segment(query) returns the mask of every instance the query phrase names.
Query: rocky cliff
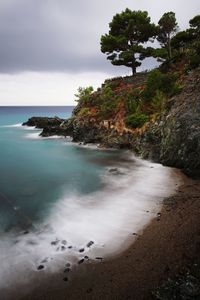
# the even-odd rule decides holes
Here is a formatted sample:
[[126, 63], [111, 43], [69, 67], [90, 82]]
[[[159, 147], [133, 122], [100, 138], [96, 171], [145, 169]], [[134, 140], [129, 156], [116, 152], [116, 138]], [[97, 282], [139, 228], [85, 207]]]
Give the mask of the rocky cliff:
[[[115, 79], [104, 83], [104, 85], [91, 95], [89, 103], [85, 102], [79, 103], [75, 109], [71, 119], [65, 120], [61, 120], [57, 118], [50, 122], [45, 117], [42, 123], [41, 119], [35, 120], [31, 119], [23, 125], [32, 125], [43, 128], [41, 136], [58, 135], [71, 136], [75, 142], [92, 143], [97, 143], [104, 147], [126, 148], [131, 149], [137, 154], [144, 158], [153, 160], [168, 166], [176, 167], [182, 169], [184, 173], [194, 177], [200, 177], [200, 70], [199, 68], [186, 75], [181, 76], [182, 91], [178, 94], [172, 97], [168, 97], [165, 102], [165, 108], [159, 113], [153, 114], [151, 106], [148, 103], [141, 109], [149, 114], [148, 119], [143, 125], [136, 128], [127, 127], [125, 120], [127, 109], [127, 100], [133, 93], [136, 98], [145, 86], [147, 74], [140, 74], [132, 78], [128, 77]], [[105, 93], [113, 99], [112, 106], [105, 110], [107, 104], [104, 95]], [[104, 94], [101, 93], [104, 89]]]

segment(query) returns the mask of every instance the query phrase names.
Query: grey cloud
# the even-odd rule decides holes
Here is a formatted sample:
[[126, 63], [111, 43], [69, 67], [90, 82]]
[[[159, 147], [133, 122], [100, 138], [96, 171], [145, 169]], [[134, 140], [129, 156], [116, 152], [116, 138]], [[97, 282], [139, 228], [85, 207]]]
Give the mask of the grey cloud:
[[[92, 71], [121, 73], [123, 69], [112, 66], [100, 52], [100, 36], [108, 31], [108, 24], [111, 20], [114, 14], [126, 8], [148, 10], [153, 21], [157, 22], [159, 18], [165, 11], [174, 10], [182, 27], [186, 26], [189, 19], [200, 11], [200, 4], [195, 0], [191, 0], [190, 3], [184, 3], [184, 8], [180, 9], [183, 0], [168, 0], [166, 4], [162, 4], [157, 0], [152, 0], [150, 5], [148, 0], [134, 1], [130, 0], [103, 0], [99, 1], [91, 0], [78, 0], [74, 1], [62, 0], [1, 0], [0, 5], [0, 72], [43, 71], [79, 72]], [[150, 66], [147, 62], [146, 67]]]

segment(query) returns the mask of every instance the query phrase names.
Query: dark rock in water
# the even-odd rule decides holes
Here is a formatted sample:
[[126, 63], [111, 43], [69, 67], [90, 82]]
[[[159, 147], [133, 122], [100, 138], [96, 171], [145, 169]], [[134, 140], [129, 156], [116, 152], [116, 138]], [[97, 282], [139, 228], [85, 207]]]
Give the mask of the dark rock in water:
[[84, 257], [82, 260], [81, 258], [78, 262], [78, 264], [82, 264], [84, 261]]
[[66, 120], [60, 118], [56, 116], [54, 117], [32, 117], [28, 119], [28, 121], [23, 123], [22, 125], [25, 126], [35, 126], [37, 128], [41, 128], [41, 129], [48, 126], [59, 126]]
[[132, 235], [137, 236], [137, 233], [132, 233]]
[[61, 246], [61, 250], [63, 251], [67, 249], [66, 248], [65, 246]]
[[66, 263], [66, 267], [70, 268], [69, 267], [72, 265], [70, 263]]
[[37, 270], [41, 270], [44, 269], [44, 265], [39, 265], [37, 268]]
[[51, 242], [51, 245], [56, 245], [60, 242], [59, 241], [57, 238], [56, 240]]
[[29, 231], [27, 230], [23, 232], [24, 235], [29, 233]]
[[68, 246], [68, 249], [72, 249], [72, 246]]
[[121, 175], [125, 174], [122, 172], [117, 168], [111, 168], [110, 170], [109, 168], [109, 173], [113, 174], [114, 175]]
[[57, 246], [56, 251], [59, 251], [60, 249], [60, 247], [58, 247]]
[[114, 173], [118, 171], [118, 169], [116, 168], [112, 168], [108, 170], [110, 171], [108, 172], [113, 173], [114, 171]]
[[84, 255], [84, 259], [88, 259], [90, 258], [86, 255], [85, 257]]
[[91, 247], [94, 243], [95, 242], [92, 241], [88, 242], [87, 247]]
[[65, 270], [64, 268], [64, 273], [68, 273], [72, 270], [70, 268], [66, 268]]
[[68, 244], [67, 243], [67, 241], [66, 240], [62, 240], [61, 244], [62, 243], [64, 245]]
[[67, 281], [66, 282], [69, 280], [67, 279], [69, 278], [65, 277], [64, 276], [63, 281]]
[[86, 249], [82, 248], [80, 249], [79, 250], [80, 254], [81, 253], [85, 251], [85, 250]]

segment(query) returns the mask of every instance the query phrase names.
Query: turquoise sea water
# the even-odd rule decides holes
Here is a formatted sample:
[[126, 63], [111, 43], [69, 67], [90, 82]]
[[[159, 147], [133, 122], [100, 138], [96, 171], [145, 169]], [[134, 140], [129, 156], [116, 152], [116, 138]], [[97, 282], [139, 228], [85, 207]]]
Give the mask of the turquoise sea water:
[[67, 143], [64, 139], [37, 139], [31, 138], [32, 133], [37, 133], [37, 130], [29, 130], [29, 128], [21, 127], [16, 125], [25, 121], [32, 116], [53, 116], [58, 115], [59, 117], [66, 118], [70, 116], [72, 111], [72, 107], [19, 107], [5, 108], [1, 107], [0, 110], [0, 231], [9, 230], [16, 226], [26, 228], [29, 224], [28, 220], [36, 222], [46, 215], [51, 205], [61, 197], [63, 192], [70, 194], [73, 193], [88, 193], [100, 188], [100, 184], [99, 176], [103, 167], [92, 160], [97, 156], [110, 155], [110, 153], [104, 153], [81, 148], [71, 143]]
[[[72, 270], [79, 267], [79, 261], [88, 256], [92, 262], [97, 257], [110, 256], [126, 248], [128, 244], [134, 240], [135, 234], [155, 216], [160, 208], [161, 200], [173, 191], [177, 181], [170, 169], [154, 163], [141, 160], [135, 157], [133, 153], [107, 149], [99, 149], [91, 145], [83, 146], [74, 143], [68, 138], [61, 138], [57, 137], [45, 138], [39, 137], [40, 130], [20, 125], [31, 116], [57, 116], [66, 118], [71, 115], [72, 107], [0, 107], [0, 259], [1, 263], [0, 274], [0, 299], [18, 299], [16, 295], [25, 295], [38, 286], [53, 272], [62, 274], [66, 263], [70, 263]], [[42, 270], [37, 268], [42, 265]], [[62, 281], [62, 276], [57, 278]]]

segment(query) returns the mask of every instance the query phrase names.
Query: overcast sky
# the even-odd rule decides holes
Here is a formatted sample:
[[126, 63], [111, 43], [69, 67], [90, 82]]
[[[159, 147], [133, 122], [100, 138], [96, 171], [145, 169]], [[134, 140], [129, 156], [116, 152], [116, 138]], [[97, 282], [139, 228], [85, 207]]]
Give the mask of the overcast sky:
[[[112, 66], [104, 54], [100, 52], [100, 36], [108, 32], [108, 24], [114, 15], [127, 7], [133, 10], [147, 10], [153, 22], [157, 23], [164, 12], [175, 11], [180, 29], [188, 28], [188, 21], [194, 16], [200, 13], [200, 0], [104, 0], [14, 0], [0, 0], [0, 105], [68, 105], [73, 104], [74, 94], [79, 86], [85, 86], [92, 85], [97, 88], [105, 78], [131, 73], [128, 68]], [[143, 65], [143, 69], [152, 67], [151, 61]]]

